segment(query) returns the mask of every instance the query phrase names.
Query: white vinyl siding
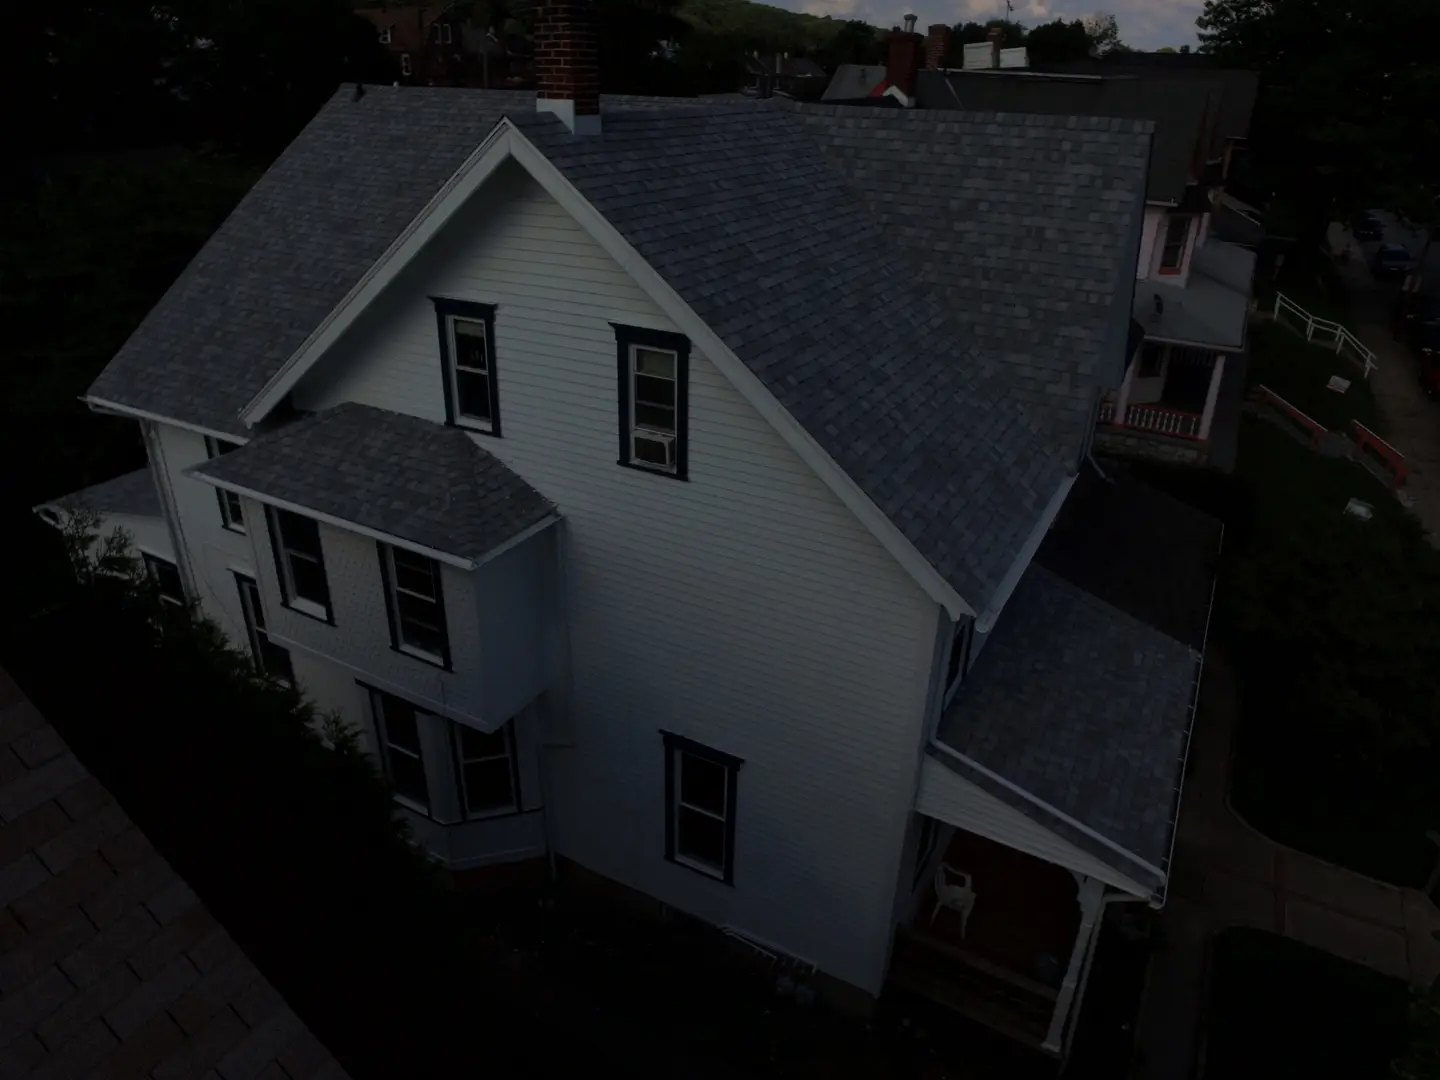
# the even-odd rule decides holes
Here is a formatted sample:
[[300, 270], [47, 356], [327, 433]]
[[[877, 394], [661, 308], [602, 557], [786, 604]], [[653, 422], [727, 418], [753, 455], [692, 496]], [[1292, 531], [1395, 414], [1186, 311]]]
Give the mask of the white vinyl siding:
[[[693, 347], [689, 358], [688, 483], [663, 482], [641, 470], [616, 467], [618, 410], [615, 324], [679, 333], [631, 279], [559, 206], [513, 164], [505, 166], [294, 390], [298, 407], [317, 410], [350, 399], [445, 422], [433, 295], [493, 304], [505, 438], [477, 440], [554, 502], [564, 516], [573, 705], [562, 726], [574, 745], [548, 751], [549, 819], [557, 852], [698, 917], [770, 941], [871, 992], [878, 991], [887, 959], [895, 892], [902, 870], [935, 643], [936, 606], [705, 356]], [[663, 729], [744, 759], [732, 888], [665, 860], [664, 759], [656, 740]]]

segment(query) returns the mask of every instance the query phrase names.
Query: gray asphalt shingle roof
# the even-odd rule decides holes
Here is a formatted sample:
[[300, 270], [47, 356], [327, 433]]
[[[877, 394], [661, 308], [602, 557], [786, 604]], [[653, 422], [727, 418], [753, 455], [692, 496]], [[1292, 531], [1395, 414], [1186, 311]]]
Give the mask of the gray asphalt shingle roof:
[[1203, 163], [1199, 150], [1205, 142], [1208, 118], [1218, 105], [1218, 91], [1198, 80], [1170, 80], [1158, 83], [1125, 74], [1102, 78], [1089, 74], [1072, 76], [1021, 71], [921, 71], [917, 81], [917, 97], [923, 109], [958, 109], [1060, 116], [1112, 117], [1151, 120], [1155, 124], [1146, 197], [1153, 201], [1177, 203], [1183, 198], [1187, 184]]
[[875, 90], [887, 82], [888, 74], [886, 65], [840, 64], [836, 69], [822, 96], [823, 101], [864, 99], [870, 97]]
[[[1032, 564], [1005, 608], [1004, 616], [938, 726], [940, 741], [1154, 867], [1165, 869], [1171, 844], [1198, 673], [1199, 652], [1092, 595], [1039, 564]], [[1164, 880], [1075, 828], [1057, 827], [1057, 818], [1029, 801], [1018, 799], [985, 775], [939, 753], [939, 759], [1126, 874], [1158, 888]]]
[[[1125, 244], [1138, 241], [1147, 130], [1128, 121], [901, 115], [889, 110], [841, 110], [782, 102], [676, 102], [663, 106], [609, 98], [603, 137], [575, 138], [524, 95], [459, 89], [379, 88], [338, 93], [246, 197], [91, 388], [91, 397], [239, 434], [239, 414], [474, 149], [504, 112], [695, 309], [966, 601], [986, 604], [1060, 481], [1077, 459], [1079, 418], [1105, 379], [1101, 324], [1117, 314], [1113, 364], [1118, 381], [1134, 255]], [[924, 186], [868, 184], [875, 158], [912, 142], [947, 155], [945, 168], [891, 167], [924, 177]], [[970, 266], [945, 276], [942, 258], [919, 258], [921, 223], [903, 204], [919, 194], [956, 208], [935, 248]], [[964, 212], [985, 220], [968, 238], [959, 235]], [[871, 112], [897, 125], [887, 136]]]
[[1123, 375], [1129, 312], [1125, 310], [1138, 255], [1150, 125], [1144, 121], [966, 113], [935, 109], [897, 111], [854, 106], [824, 106], [795, 110], [834, 166], [848, 177], [889, 240], [902, 248], [916, 269], [915, 278], [938, 294], [969, 334], [984, 362], [1002, 365], [1022, 402], [1074, 462], [1093, 425], [1092, 411], [1099, 389], [1117, 387]]
[[163, 517], [159, 495], [149, 468], [145, 467], [60, 497], [43, 505], [60, 508], [81, 505], [99, 513], [118, 514], [146, 517]]
[[553, 505], [461, 430], [370, 406], [346, 403], [271, 431], [228, 453], [190, 468], [192, 474], [290, 503], [460, 558], [477, 559], [555, 513]]

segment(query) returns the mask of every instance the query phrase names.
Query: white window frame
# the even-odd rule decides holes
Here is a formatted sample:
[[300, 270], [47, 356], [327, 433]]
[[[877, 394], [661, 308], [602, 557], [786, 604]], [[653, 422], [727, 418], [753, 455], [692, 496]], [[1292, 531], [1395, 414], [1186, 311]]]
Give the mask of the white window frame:
[[389, 45], [392, 41], [392, 27], [387, 25], [380, 28], [379, 33], [379, 43]]
[[[436, 799], [436, 786], [427, 764], [425, 749], [425, 719], [428, 714], [411, 703], [394, 695], [372, 688], [368, 688], [371, 709], [377, 744], [392, 797], [396, 803], [414, 812], [432, 820]], [[395, 700], [410, 710], [415, 720], [417, 749], [413, 751], [393, 744], [390, 740], [384, 704], [387, 699]], [[423, 805], [414, 799], [395, 790], [391, 757], [395, 752], [418, 762], [425, 784], [426, 801]]]
[[[463, 724], [451, 721], [450, 751], [455, 771], [456, 792], [461, 816], [464, 821], [484, 820], [512, 815], [520, 811], [521, 803], [518, 763], [515, 752], [514, 720], [512, 719], [496, 731], [502, 735], [503, 753], [474, 758], [464, 758], [463, 745]], [[469, 806], [465, 772], [465, 765], [504, 759], [510, 779], [511, 801], [508, 806], [497, 806], [481, 811], [472, 811]]]
[[[185, 591], [184, 579], [180, 573], [178, 561], [151, 551], [140, 549], [139, 552], [147, 578], [155, 588], [160, 601], [165, 604], [183, 609], [188, 603], [188, 596]], [[154, 564], [164, 564], [174, 569], [181, 586], [181, 594], [178, 598], [167, 595], [160, 591], [160, 578], [153, 568]]]
[[437, 32], [437, 42], [440, 44], [453, 44], [452, 29], [451, 24], [444, 22], [439, 22], [436, 24]]
[[[1193, 230], [1191, 215], [1167, 215], [1164, 232], [1160, 238], [1158, 272], [1169, 275], [1180, 274], [1183, 270], [1186, 255]], [[1166, 249], [1171, 246], [1169, 240], [1170, 226], [1177, 221], [1184, 223], [1184, 233], [1181, 239], [1177, 260], [1173, 266], [1166, 264]]]
[[408, 53], [400, 53], [400, 61], [401, 75], [408, 77], [413, 75], [413, 67], [411, 58]]
[[[223, 528], [241, 535], [246, 535], [242, 503], [237, 493], [218, 487], [216, 491]], [[205, 436], [205, 442], [208, 458], [213, 460], [238, 448], [241, 444], [225, 442], [212, 436]]]
[[[262, 599], [257, 578], [236, 571], [234, 575], [236, 580], [247, 634], [255, 667], [260, 671], [286, 686], [294, 686], [293, 667], [293, 657], [288, 649], [271, 640], [268, 627], [265, 623]], [[289, 675], [270, 670], [266, 664], [262, 641], [274, 648], [284, 651], [292, 663]]]
[[[735, 803], [737, 798], [739, 769], [743, 763], [740, 759], [667, 732], [661, 732], [666, 753], [666, 857], [670, 861], [728, 885], [733, 885], [735, 834], [738, 824]], [[720, 823], [722, 843], [721, 863], [716, 865], [682, 851], [682, 809]], [[683, 797], [685, 761], [688, 757], [721, 771], [723, 796], [720, 812], [685, 801]]]
[[[496, 381], [493, 374], [494, 352], [489, 319], [446, 313], [445, 322], [450, 361], [448, 374], [453, 404], [454, 422], [458, 427], [494, 434], [497, 409], [495, 398]], [[459, 375], [461, 371], [485, 379], [490, 415], [482, 418], [474, 414], [463, 412], [459, 387]], [[462, 323], [482, 329], [480, 336], [484, 343], [486, 365], [483, 369], [460, 363], [457, 326]]]
[[[677, 350], [636, 343], [628, 345], [629, 357], [629, 412], [628, 421], [631, 445], [630, 462], [634, 466], [672, 474], [678, 470], [679, 413], [680, 409], [680, 357]], [[670, 358], [672, 369], [669, 379], [674, 389], [671, 406], [672, 422], [669, 430], [642, 423], [636, 417], [638, 378], [643, 374], [645, 378], [663, 379], [667, 377], [641, 372], [637, 369], [640, 350], [666, 355]], [[635, 442], [637, 431], [669, 438], [672, 458], [670, 465], [661, 465], [645, 461], [636, 453]], [[651, 408], [666, 408], [652, 405]]]
[[[284, 515], [288, 514], [300, 520], [314, 520], [289, 511], [273, 510], [270, 516], [270, 524], [273, 531], [277, 560], [285, 606], [304, 614], [327, 622], [331, 621], [333, 599], [323, 605], [297, 594], [291, 560], [297, 558], [316, 564], [325, 580], [327, 600], [331, 597], [323, 552], [323, 546], [318, 558], [309, 553], [290, 548], [287, 544], [282, 523]], [[316, 532], [319, 537], [319, 523], [315, 522]]]
[[[433, 597], [423, 595], [401, 586], [395, 560], [396, 546], [381, 543], [380, 548], [385, 570], [385, 586], [388, 592], [387, 605], [391, 622], [392, 642], [398, 652], [449, 669], [450, 659], [448, 628], [443, 592], [443, 580], [441, 568], [437, 560], [405, 550], [405, 557], [425, 560], [428, 564], [435, 592]], [[404, 638], [404, 623], [399, 601], [402, 594], [425, 603], [433, 604], [442, 642], [442, 653], [436, 654], [407, 642]]]

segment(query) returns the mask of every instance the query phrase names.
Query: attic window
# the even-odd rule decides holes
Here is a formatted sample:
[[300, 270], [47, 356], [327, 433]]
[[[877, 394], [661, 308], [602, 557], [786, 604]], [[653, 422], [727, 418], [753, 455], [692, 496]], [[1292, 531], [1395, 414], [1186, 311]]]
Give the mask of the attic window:
[[687, 463], [687, 398], [689, 341], [683, 335], [616, 325], [618, 380], [620, 464], [686, 479]]
[[437, 318], [447, 420], [451, 425], [496, 436], [501, 435], [494, 347], [494, 308], [490, 305], [433, 297]]

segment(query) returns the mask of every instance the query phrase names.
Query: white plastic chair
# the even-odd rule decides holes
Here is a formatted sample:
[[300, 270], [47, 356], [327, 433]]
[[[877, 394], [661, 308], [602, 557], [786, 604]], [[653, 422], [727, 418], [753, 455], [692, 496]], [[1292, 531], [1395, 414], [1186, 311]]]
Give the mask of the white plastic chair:
[[[947, 908], [959, 913], [961, 921], [961, 939], [965, 937], [969, 918], [975, 904], [976, 894], [973, 888], [971, 875], [942, 862], [936, 869], [934, 884], [936, 902], [930, 920], [932, 924], [942, 908]], [[957, 878], [962, 884], [957, 885], [950, 882], [949, 877]]]

